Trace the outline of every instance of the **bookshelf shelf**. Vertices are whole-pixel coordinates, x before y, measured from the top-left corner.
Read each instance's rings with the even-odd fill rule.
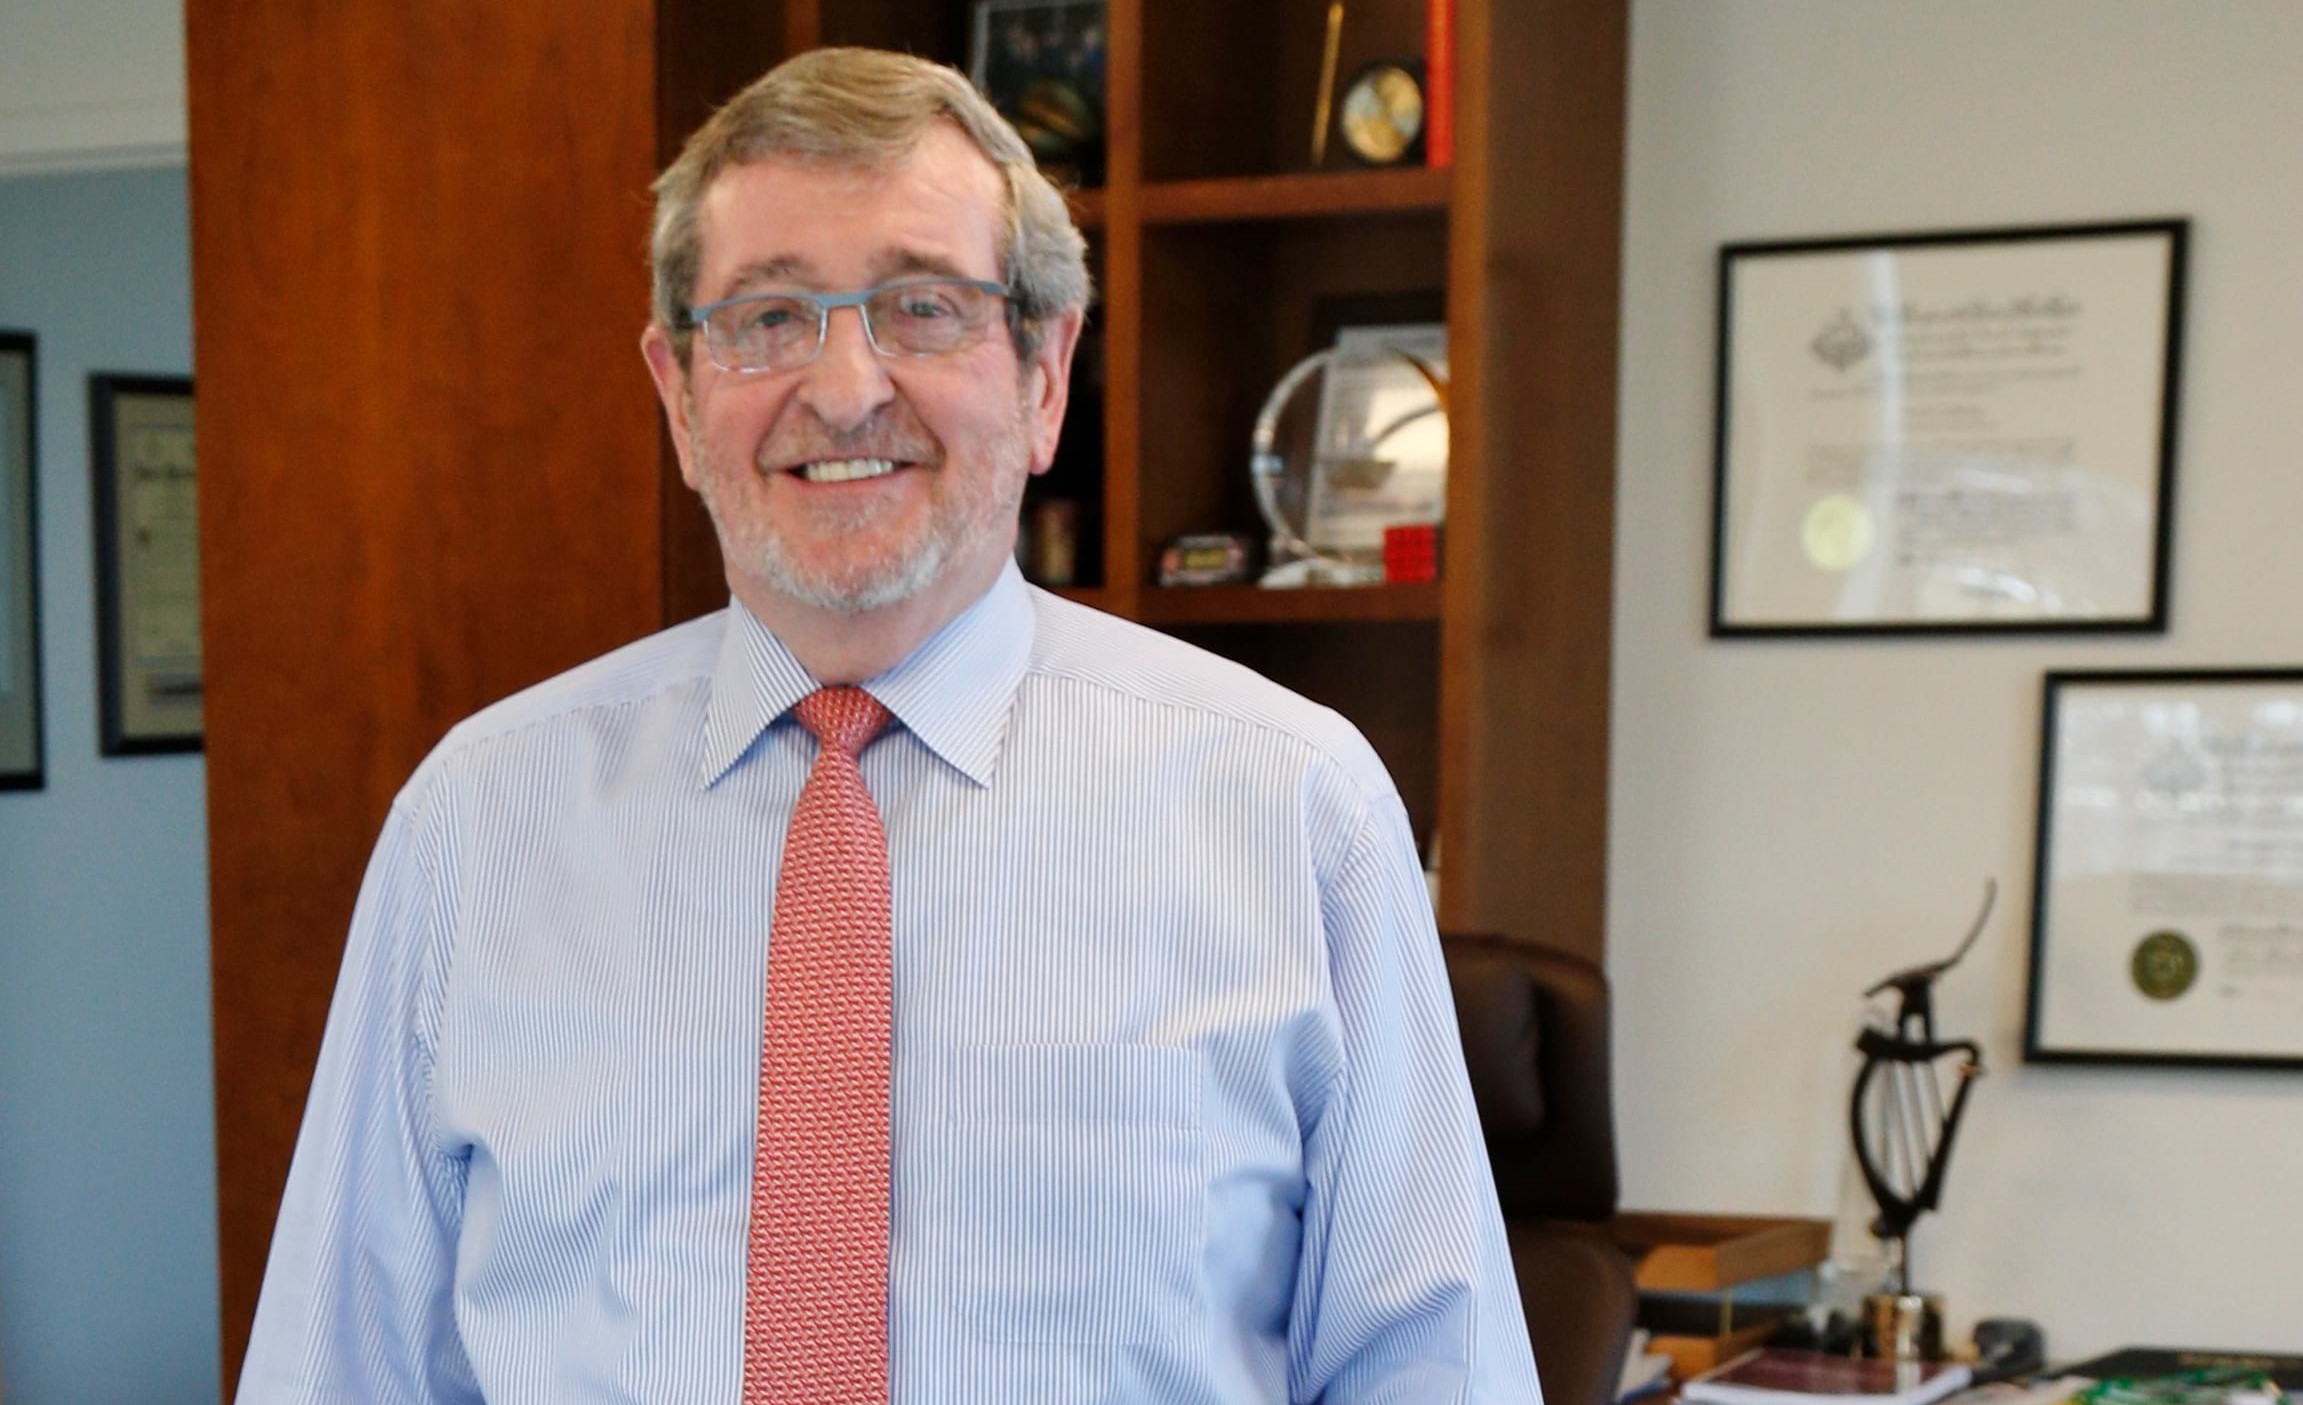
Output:
[[[1145,185],[1140,196],[1141,217],[1149,225],[1306,218],[1445,210],[1451,191],[1451,172],[1418,167],[1350,172],[1324,172],[1174,181]]]
[[[1147,588],[1140,594],[1137,615],[1143,622],[1160,625],[1265,624],[1376,621],[1436,621],[1442,617],[1441,591],[1436,582],[1359,587],[1267,590],[1254,586]]]

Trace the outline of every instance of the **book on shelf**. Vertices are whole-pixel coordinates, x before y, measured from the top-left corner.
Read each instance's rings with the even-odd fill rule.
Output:
[[[1968,1366],[1952,1362],[1910,1362],[1856,1358],[1815,1351],[1765,1348],[1748,1353],[1689,1381],[1681,1389],[1681,1399],[1703,1405],[1928,1405],[1966,1387],[1972,1376]]]
[[[1454,0],[1427,0],[1425,75],[1426,100],[1425,163],[1433,169],[1446,169],[1452,165],[1456,76],[1454,29]]]

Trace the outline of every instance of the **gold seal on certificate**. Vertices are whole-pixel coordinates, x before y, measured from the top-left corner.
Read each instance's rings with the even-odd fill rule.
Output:
[[[1862,563],[1870,554],[1876,536],[1869,510],[1850,495],[1836,494],[1820,499],[1810,508],[1802,523],[1802,544],[1809,560],[1818,570],[1841,574]]]
[[[2137,990],[2152,1000],[2166,1001],[2178,998],[2191,988],[2199,975],[2200,963],[2197,947],[2181,933],[2169,929],[2151,933],[2137,945],[2130,962],[2130,973]]]

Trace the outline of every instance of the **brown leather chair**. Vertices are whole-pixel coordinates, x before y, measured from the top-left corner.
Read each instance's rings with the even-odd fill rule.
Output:
[[[1607,982],[1596,963],[1558,950],[1487,934],[1443,934],[1442,942],[1473,1090],[1491,1161],[1546,1405],[1610,1405],[1636,1311],[1633,1265],[1604,1233],[1618,1195],[1612,1114]]]

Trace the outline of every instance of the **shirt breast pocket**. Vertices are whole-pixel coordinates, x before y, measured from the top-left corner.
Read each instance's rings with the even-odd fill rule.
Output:
[[[961,1049],[953,1065],[947,1116],[958,1223],[947,1227],[973,1335],[990,1342],[1095,1345],[1158,1345],[1197,1335],[1204,1293],[1201,1282],[1206,1210],[1205,1138],[1199,1121],[1205,1058],[1194,1050],[1141,1046],[1057,1046]]]

